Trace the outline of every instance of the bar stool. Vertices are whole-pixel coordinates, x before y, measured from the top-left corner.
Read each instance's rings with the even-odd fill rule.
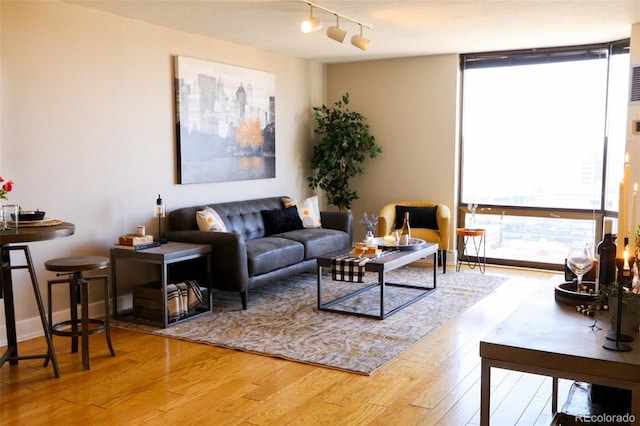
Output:
[[[80,337],[82,345],[82,356],[83,370],[90,370],[89,349],[89,335],[105,332],[107,342],[111,355],[115,356],[110,337],[110,330],[109,279],[108,275],[101,275],[83,276],[83,271],[101,270],[109,267],[109,258],[100,256],[81,256],[58,258],[45,262],[45,269],[56,272],[58,276],[68,275],[67,278],[52,280],[48,280],[48,309],[49,327],[51,334],[63,336],[72,337],[72,352],[78,352],[78,338]],[[69,283],[70,309],[71,319],[53,324],[52,319],[52,285],[63,283]],[[91,281],[103,281],[105,320],[89,318],[89,308],[88,285]],[[79,319],[77,304],[81,304],[81,312]]]

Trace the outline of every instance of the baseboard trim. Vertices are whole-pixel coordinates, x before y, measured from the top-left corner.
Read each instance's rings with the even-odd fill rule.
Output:
[[[39,316],[36,316],[16,321],[16,330],[18,342],[30,340],[39,337],[44,336],[44,332],[42,322]],[[89,304],[89,314],[91,318],[96,318],[103,319],[105,316],[103,300]],[[66,320],[70,318],[70,311],[67,307],[67,309],[55,312],[52,315],[54,324]],[[7,342],[6,323],[0,326],[0,347],[7,347]],[[5,311],[4,304],[0,304],[0,312],[3,318],[5,317]]]

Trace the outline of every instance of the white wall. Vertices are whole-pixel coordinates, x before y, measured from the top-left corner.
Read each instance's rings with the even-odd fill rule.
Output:
[[[20,204],[24,209],[43,209],[51,217],[75,223],[75,236],[30,245],[41,289],[46,290],[46,281],[54,276],[43,269],[46,259],[69,255],[106,255],[120,234],[135,231],[136,225],[145,224],[149,233],[157,233],[157,222],[152,216],[152,208],[158,193],[162,194],[168,210],[183,206],[287,194],[298,198],[310,194],[306,181],[311,135],[311,107],[323,101],[324,68],[320,64],[189,34],[55,1],[4,1],[0,3],[1,76],[0,93],[0,176],[14,180],[16,184],[8,202]],[[277,147],[276,178],[235,182],[177,185],[172,58],[175,54],[271,72],[276,76]],[[14,273],[19,337],[23,339],[39,328],[36,309],[27,274],[18,271]],[[0,325],[4,328],[4,304],[0,304]],[[0,329],[0,346],[4,342],[5,332]],[[62,289],[57,301],[64,299]]]
[[[459,78],[458,55],[442,55],[400,59],[328,65],[327,70],[327,104],[331,105],[348,91],[350,95],[350,108],[365,115],[372,134],[384,151],[376,158],[365,161],[365,174],[354,179],[354,187],[361,197],[351,206],[355,217],[358,221],[365,211],[377,214],[383,205],[394,201],[423,200],[440,202],[450,207],[453,216],[457,198],[458,114],[458,94]],[[364,235],[365,231],[361,226],[356,226],[356,236]],[[456,229],[454,216],[451,229]],[[454,248],[450,235],[450,249]]]

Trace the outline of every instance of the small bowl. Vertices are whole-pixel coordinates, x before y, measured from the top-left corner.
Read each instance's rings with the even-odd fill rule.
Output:
[[[43,220],[45,216],[45,212],[43,211],[21,211],[19,214],[19,221],[30,221]]]

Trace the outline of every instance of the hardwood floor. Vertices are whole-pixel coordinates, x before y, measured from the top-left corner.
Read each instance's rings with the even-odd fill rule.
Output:
[[[487,267],[487,273],[505,274],[513,277],[495,292],[428,336],[404,354],[371,376],[364,376],[277,359],[120,329],[112,328],[112,337],[117,356],[111,358],[103,335],[91,336],[92,369],[82,372],[80,355],[69,353],[69,339],[54,336],[62,377],[54,379],[51,367],[42,368],[42,360],[21,361],[19,366],[4,365],[0,370],[0,424],[5,425],[76,424],[134,425],[143,424],[290,425],[330,424],[335,425],[479,425],[480,375],[479,340],[499,323],[533,291],[548,283],[551,273]],[[548,424],[550,420],[551,379],[533,375],[494,369],[492,380],[492,425],[529,425]],[[20,354],[39,353],[47,349],[43,337],[18,344]],[[561,381],[563,388],[568,389],[569,384]]]

